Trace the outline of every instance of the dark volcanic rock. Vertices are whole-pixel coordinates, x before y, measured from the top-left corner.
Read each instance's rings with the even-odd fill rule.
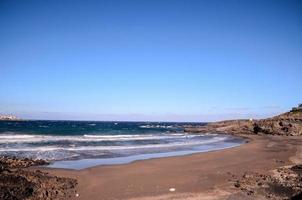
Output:
[[[31,196],[32,196],[33,192],[34,185],[25,178],[23,177],[18,174],[13,174],[12,172],[8,172],[6,173],[1,173],[0,178],[0,199],[5,199],[9,200],[18,199],[25,199]]]
[[[255,172],[247,172],[240,178],[235,178],[234,183],[234,187],[239,189],[242,192],[249,196],[255,196],[253,197],[261,196],[266,199],[281,200],[288,200],[297,199],[301,200],[302,186],[302,174],[296,171],[300,171],[301,165],[296,165],[292,167],[281,167],[273,171],[273,173],[269,175],[260,174]]]
[[[282,114],[281,115],[266,119],[256,121],[254,125],[258,127],[259,132],[266,134],[279,135],[302,135],[302,110],[296,110],[298,111],[293,111]]]
[[[24,168],[32,166],[43,165],[50,164],[47,161],[38,159],[39,160],[35,160],[26,158],[18,158],[5,156],[1,156],[3,157],[0,157],[0,166],[7,168]]]
[[[186,132],[197,133],[207,133],[211,132],[216,133],[220,133],[236,135],[251,134],[258,134],[281,135],[288,135],[286,136],[302,135],[302,109],[297,111],[293,111],[282,114],[271,118],[259,120],[232,120],[217,122],[209,123],[204,126],[197,126],[199,125],[193,126],[194,125],[184,127]]]
[[[75,179],[58,177],[50,175],[46,173],[39,170],[31,171],[33,170],[22,169],[30,166],[38,165],[47,164],[47,162],[42,160],[20,159],[15,158],[1,157],[0,160],[0,199],[11,200],[22,200],[26,199],[31,200],[51,200],[56,199],[60,200],[67,199],[70,197],[74,197],[76,191],[75,189],[77,182]]]
[[[242,178],[238,179],[236,178],[233,183],[234,187],[238,189],[242,193],[249,196],[253,199],[257,199],[259,197],[266,199],[279,200],[283,199],[294,200],[302,200],[302,165],[296,165],[290,168],[286,167],[282,167],[274,170],[273,175],[264,174],[260,174],[253,172],[244,174]],[[293,136],[302,136],[302,110],[295,110],[271,118],[259,120],[232,120],[209,123],[206,125],[193,125],[185,126],[184,128],[186,132],[195,133],[219,133],[235,135],[246,135],[265,134],[270,135]],[[275,160],[277,162],[283,162]]]
[[[186,132],[195,133],[215,133],[230,134],[234,135],[245,134],[255,134],[254,131],[254,121],[246,120],[227,120],[229,121],[225,121],[209,123],[207,125],[203,126],[193,125],[189,126],[185,126],[184,128]]]

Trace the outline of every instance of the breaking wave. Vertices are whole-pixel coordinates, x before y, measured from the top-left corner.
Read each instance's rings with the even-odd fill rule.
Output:
[[[6,155],[39,159],[45,159],[53,161],[64,160],[77,160],[87,158],[108,158],[125,157],[135,155],[154,154],[159,153],[181,151],[195,151],[216,149],[239,145],[242,141],[229,136],[211,134],[195,135],[186,134],[181,128],[180,124],[170,123],[150,123],[128,122],[81,122],[59,121],[27,121],[25,122],[0,122],[0,155]]]

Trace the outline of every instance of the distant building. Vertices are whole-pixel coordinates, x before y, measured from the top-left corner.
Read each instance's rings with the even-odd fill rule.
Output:
[[[302,104],[299,104],[298,107],[293,107],[291,111],[302,111]]]

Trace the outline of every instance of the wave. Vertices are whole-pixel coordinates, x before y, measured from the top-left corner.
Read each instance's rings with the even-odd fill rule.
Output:
[[[196,141],[191,141],[177,142],[165,144],[151,144],[143,145],[121,146],[80,146],[76,147],[72,146],[71,147],[49,146],[29,147],[9,148],[0,148],[0,152],[4,152],[25,151],[57,151],[55,150],[64,151],[87,151],[108,150],[123,150],[140,149],[167,148],[185,146],[192,146],[210,144],[220,142],[225,140],[229,137],[213,137],[212,139]]]
[[[80,136],[63,136],[31,135],[16,135],[8,134],[6,135],[0,135],[0,144],[7,143],[18,143],[45,142],[53,142],[60,141],[81,142],[108,141],[122,141],[143,140],[154,140],[169,139],[173,139],[190,138],[195,137],[197,136],[182,134],[157,134],[151,135],[153,134],[146,135],[148,134],[136,135],[87,135],[87,134]]]
[[[39,127],[44,128],[49,128],[49,126],[45,125],[39,125]]]
[[[17,135],[13,134],[2,134],[4,135],[0,135],[1,142],[3,139],[23,139],[30,138],[34,138],[37,136],[35,135],[21,135],[17,134],[19,135],[15,134]]]
[[[238,143],[238,141],[232,141],[232,137],[220,135],[216,136],[210,135],[188,135],[184,133],[172,133],[170,134],[164,133],[162,134],[146,134],[124,135],[97,135],[91,134],[71,136],[38,135],[22,134],[0,134],[0,155],[5,155],[38,159],[45,159],[53,161],[73,159],[96,158],[106,158],[123,157],[132,155],[179,151],[188,150],[209,149],[217,147],[224,147],[224,145],[233,145]],[[99,141],[115,141],[113,142],[97,142]]]
[[[125,157],[133,155],[153,154],[178,151],[197,151],[207,149],[236,145],[241,142],[231,140],[233,138],[228,136],[208,134],[198,135],[192,135],[185,133],[179,124],[172,123],[151,123],[113,122],[102,122],[100,123],[92,121],[88,122],[56,121],[29,121],[27,122],[15,122],[12,124],[3,123],[4,127],[0,127],[0,155],[5,155],[38,159],[59,160],[77,159],[98,158],[106,158]]]
[[[138,134],[134,135],[128,135],[124,134],[120,135],[96,135],[84,134],[84,137],[100,138],[132,138],[141,136],[143,136]],[[144,135],[147,136],[153,136],[151,135]]]
[[[142,128],[174,128],[174,126],[170,125],[142,125],[138,127]]]

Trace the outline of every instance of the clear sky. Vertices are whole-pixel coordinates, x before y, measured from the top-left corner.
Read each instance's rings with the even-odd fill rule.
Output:
[[[175,0],[99,1],[76,0],[64,1],[30,1],[0,0],[0,114],[14,114],[24,118],[39,119],[125,120],[186,121],[209,121],[245,117],[265,117],[285,111],[302,102],[302,1],[279,0],[243,0],[239,1],[227,0],[187,0],[179,1]]]

